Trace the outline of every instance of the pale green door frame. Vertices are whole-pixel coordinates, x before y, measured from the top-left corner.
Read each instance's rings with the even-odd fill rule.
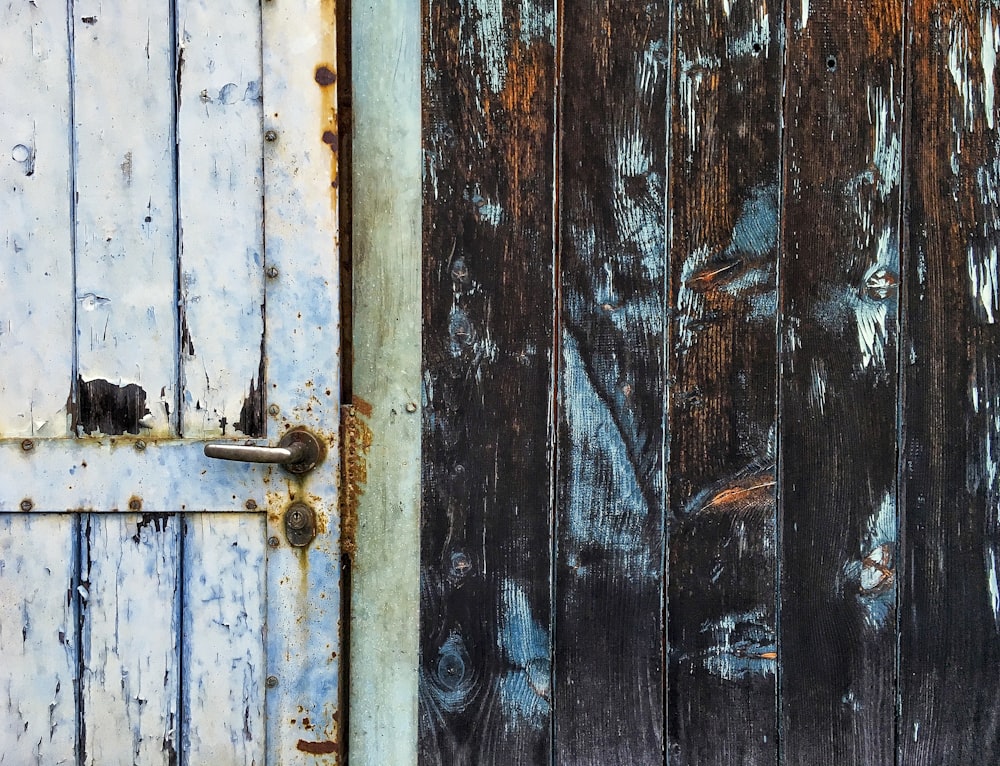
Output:
[[[366,485],[358,503],[357,541],[352,580],[348,756],[351,766],[416,765],[421,414],[421,203],[420,0],[352,0],[351,55],[354,127],[352,172],[354,345],[353,388],[357,414],[369,427],[372,435]]]

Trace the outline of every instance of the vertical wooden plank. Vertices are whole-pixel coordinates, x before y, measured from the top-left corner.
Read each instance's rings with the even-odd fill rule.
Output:
[[[266,533],[264,515],[241,514],[191,514],[183,517],[183,557],[182,656],[183,676],[181,738],[184,764],[218,763],[249,766],[265,764],[264,719],[265,660],[264,656],[265,578],[264,556]]]
[[[1000,707],[993,677],[1000,662],[1000,593],[997,562],[1000,544],[1000,300],[997,254],[1000,243],[1000,161],[995,63],[1000,39],[1000,8],[996,4],[943,0],[916,0],[909,5],[911,42],[907,85],[909,138],[906,161],[910,215],[904,289],[902,509],[903,544],[901,577],[899,762],[915,766],[947,762],[994,763],[1000,759]]]
[[[789,67],[786,88],[784,182],[785,214],[779,282],[781,286],[781,361],[779,467],[781,756],[786,763],[887,764],[894,759],[895,645],[897,339],[902,101],[902,5],[888,0],[872,3],[862,12],[845,0],[816,0],[808,4],[790,3],[786,25]]]
[[[260,10],[254,3],[178,0],[176,12],[178,63],[178,208],[183,224],[180,228],[180,344],[182,432],[188,438],[265,435],[260,403],[264,296],[262,151],[263,147],[260,34]]]
[[[307,427],[325,443],[326,457],[312,472],[299,476],[275,470],[267,485],[268,535],[278,542],[267,550],[267,654],[269,683],[266,694],[267,760],[268,766],[338,764],[342,738],[339,709],[340,601],[340,521],[338,507],[338,432],[340,424],[338,178],[336,10],[334,0],[287,0],[263,4],[262,19],[265,129],[272,132],[265,149],[265,265],[276,275],[267,280],[267,434],[273,444],[291,426]],[[306,548],[292,548],[286,541],[284,515],[294,502],[306,502],[316,515],[317,536]],[[260,393],[260,408],[265,406],[264,392]]]
[[[82,763],[92,766],[176,764],[179,750],[179,627],[180,541],[178,517],[164,514],[107,513],[83,515],[81,534],[81,675]]]
[[[428,0],[423,5],[424,44],[423,397],[423,487],[422,491],[419,763],[547,763],[551,757],[550,548],[550,474],[553,314],[553,241],[554,5],[543,0],[503,3],[496,0],[465,0],[457,4]]]
[[[0,90],[9,95],[0,106],[0,256],[3,266],[0,276],[0,353],[4,373],[0,378],[0,433],[7,437],[62,436],[67,433],[66,404],[73,367],[73,276],[71,220],[69,50],[65,7],[58,4],[6,3],[0,11]],[[46,370],[46,375],[25,375],[28,370]]]
[[[77,725],[76,697],[77,685],[77,627],[75,623],[75,518],[63,515],[39,516],[0,514],[0,657],[4,658],[0,666],[0,761],[41,766],[76,763]]]
[[[667,5],[638,2],[604,2],[567,10],[561,20],[561,82],[559,181],[559,280],[561,284],[555,610],[555,762],[562,764],[629,764],[662,762],[664,751],[663,693],[664,689],[663,562],[665,373],[664,344],[666,112],[669,48]]]
[[[668,633],[670,648],[668,719],[671,764],[773,764],[777,758],[774,429],[777,405],[776,262],[779,220],[780,140],[783,52],[782,3],[757,0],[751,2],[673,3],[674,59],[670,136],[671,146],[670,363],[668,505],[671,522],[669,561]]]
[[[352,7],[353,155],[353,235],[354,343],[351,381],[356,413],[371,426],[367,480],[357,501],[356,540],[351,594],[350,764],[361,766],[417,763],[417,684],[419,597],[420,407],[421,290],[420,0],[381,0]]]
[[[163,434],[175,432],[177,371],[174,122],[174,45],[170,4],[114,4],[91,0],[75,0],[71,5],[75,52],[73,79],[76,152],[76,270],[78,387],[73,415],[74,433]]]

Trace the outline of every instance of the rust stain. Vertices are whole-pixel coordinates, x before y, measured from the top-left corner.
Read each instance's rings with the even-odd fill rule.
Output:
[[[341,523],[341,546],[344,553],[353,559],[356,550],[357,514],[360,497],[367,482],[367,455],[372,444],[373,434],[370,428],[361,418],[361,410],[355,406],[344,408],[342,426],[343,437],[342,476],[340,501]],[[370,404],[367,411],[371,412]]]
[[[352,396],[352,404],[358,411],[362,415],[367,418],[371,417],[373,413],[373,405],[357,395]]]
[[[335,68],[328,63],[336,60],[337,15],[335,0],[321,0],[318,11],[319,17],[318,22],[322,35],[321,46],[325,60],[318,62],[312,77],[321,90],[320,118],[321,122],[319,133],[324,143],[334,149],[330,160],[331,204],[335,213],[339,207],[338,178],[339,170],[339,161],[334,144],[325,139],[326,133],[332,133],[336,140],[336,133],[338,129],[337,80]]]
[[[338,744],[333,741],[322,741],[316,742],[303,740],[299,739],[295,748],[303,752],[311,754],[332,754],[338,752]]]

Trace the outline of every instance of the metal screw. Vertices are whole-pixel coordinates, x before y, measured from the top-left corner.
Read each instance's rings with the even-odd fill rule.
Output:
[[[406,404],[405,408],[407,412],[412,413],[416,412],[418,408],[417,404],[414,402],[410,402]]]
[[[145,441],[139,438],[134,444],[134,446],[137,451],[141,451],[145,450],[147,445]]]
[[[20,509],[25,512],[31,511],[33,507],[33,502],[29,499],[25,499],[20,502]]]
[[[32,451],[35,447],[33,440],[29,439],[24,439],[21,443],[21,447],[23,451],[28,452]]]
[[[266,270],[266,276],[271,279],[274,279],[278,277],[279,273],[278,269],[274,266],[269,266]]]
[[[271,404],[268,408],[269,415],[276,416],[281,412],[279,406],[275,404]]]
[[[278,684],[278,677],[271,675],[266,678],[265,684],[267,688],[271,688],[271,689],[275,688]]]
[[[277,137],[276,131],[272,130],[267,130],[264,134],[264,139],[268,142],[272,142],[276,141]]]
[[[257,505],[256,501],[252,499],[248,499],[245,503],[245,508],[252,511],[257,509]]]
[[[139,511],[142,507],[142,503],[141,499],[134,498],[129,501],[129,509],[132,511]]]
[[[277,548],[280,543],[279,538],[275,536],[270,536],[267,541],[269,547],[273,548]]]

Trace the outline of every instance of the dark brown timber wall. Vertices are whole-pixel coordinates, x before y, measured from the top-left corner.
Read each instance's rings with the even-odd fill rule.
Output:
[[[1000,762],[1000,119],[996,62],[1000,49],[1000,3],[992,0],[794,0],[783,4],[760,0],[424,0],[423,493],[421,544],[420,764],[615,766],[994,766]]]

